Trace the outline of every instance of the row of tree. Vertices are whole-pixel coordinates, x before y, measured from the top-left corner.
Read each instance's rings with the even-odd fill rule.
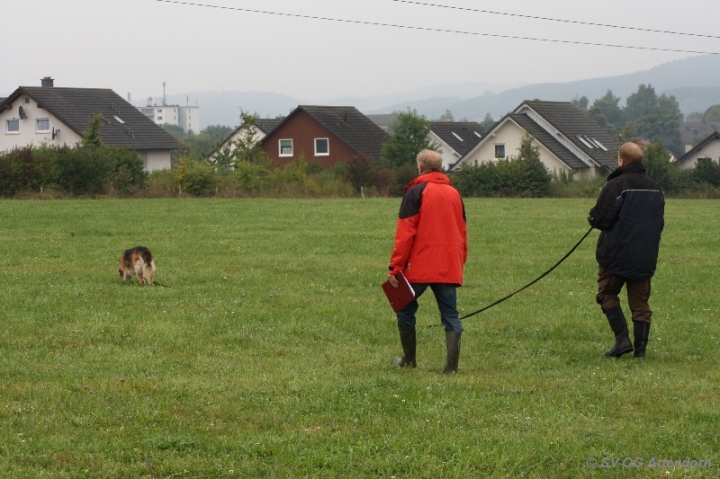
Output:
[[[603,128],[622,141],[630,141],[635,138],[642,138],[653,143],[661,142],[678,158],[683,154],[684,146],[681,139],[680,126],[684,118],[677,101],[673,95],[668,96],[664,94],[658,96],[654,88],[650,85],[641,84],[636,92],[627,97],[624,107],[619,106],[621,99],[608,90],[604,96],[595,100],[592,105],[588,105],[588,100],[585,96],[575,99],[571,102],[578,108],[584,111]]]

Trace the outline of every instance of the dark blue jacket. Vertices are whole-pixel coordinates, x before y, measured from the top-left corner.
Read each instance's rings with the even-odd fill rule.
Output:
[[[591,209],[588,220],[591,226],[601,230],[596,249],[596,258],[599,265],[608,270],[615,276],[631,280],[651,278],[654,274],[657,263],[661,233],[664,226],[664,197],[658,185],[647,174],[645,169],[641,163],[635,163],[615,169],[608,178],[598,198],[595,206]]]

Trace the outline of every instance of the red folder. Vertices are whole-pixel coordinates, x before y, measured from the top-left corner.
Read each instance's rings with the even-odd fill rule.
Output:
[[[382,284],[382,287],[389,301],[391,306],[396,313],[398,311],[415,299],[415,293],[412,287],[405,277],[402,272],[399,272],[394,275],[400,285],[396,288],[390,283],[389,279]]]

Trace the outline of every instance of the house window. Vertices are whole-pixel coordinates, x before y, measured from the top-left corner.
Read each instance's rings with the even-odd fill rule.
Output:
[[[279,139],[279,157],[286,157],[293,156],[293,139]]]
[[[20,128],[19,129],[20,123],[18,119],[10,119],[6,121],[6,132],[9,134],[19,134]]]
[[[36,132],[39,133],[46,133],[50,131],[50,123],[48,118],[40,118],[36,120]]]
[[[329,138],[315,138],[315,156],[329,156]]]
[[[506,154],[505,153],[505,145],[503,144],[495,144],[495,158],[505,158]]]

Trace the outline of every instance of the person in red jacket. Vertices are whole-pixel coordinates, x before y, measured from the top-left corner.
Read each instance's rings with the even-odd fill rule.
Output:
[[[463,329],[456,306],[457,301],[456,288],[463,284],[463,269],[467,256],[467,230],[464,204],[458,191],[453,187],[449,178],[442,172],[442,157],[434,151],[422,150],[417,157],[418,176],[406,186],[400,208],[394,246],[391,256],[389,270],[389,280],[393,286],[398,287],[396,273],[402,272],[416,293],[416,299],[397,312],[398,326],[403,355],[392,360],[399,366],[416,367],[416,312],[419,306],[417,300],[429,286],[433,292],[440,312],[440,320],[445,329],[447,354],[444,372],[450,374],[457,372],[460,352],[460,342]]]

